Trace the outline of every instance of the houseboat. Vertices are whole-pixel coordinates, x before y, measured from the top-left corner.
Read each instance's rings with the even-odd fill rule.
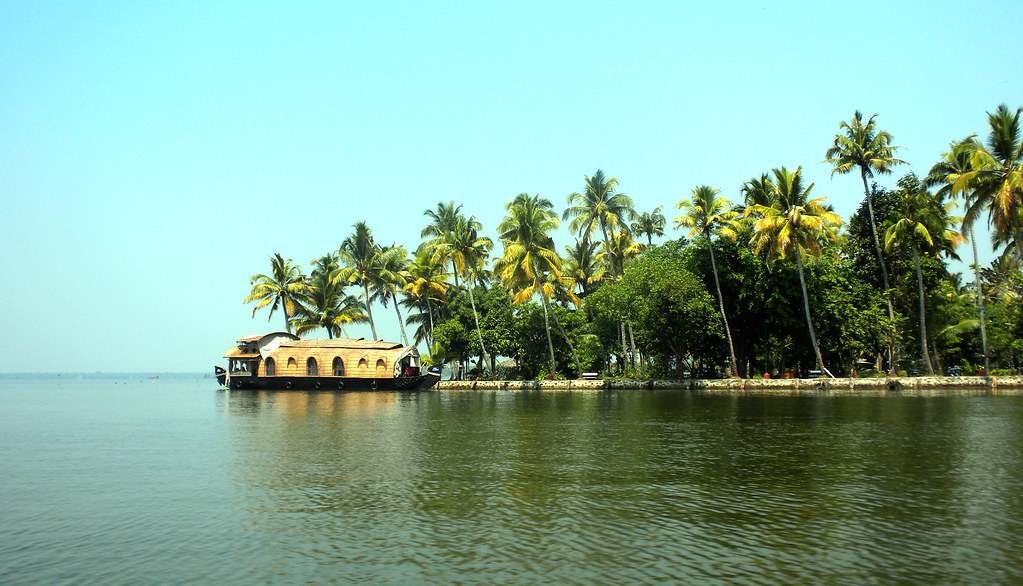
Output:
[[[427,390],[440,379],[439,368],[423,371],[417,348],[396,343],[361,339],[326,339],[304,340],[285,331],[260,335],[244,336],[223,356],[229,360],[225,373],[215,369],[218,381],[223,385],[235,389],[384,390]]]

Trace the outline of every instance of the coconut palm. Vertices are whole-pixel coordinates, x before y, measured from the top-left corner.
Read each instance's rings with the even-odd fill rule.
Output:
[[[353,225],[355,231],[342,242],[338,251],[339,260],[344,266],[332,275],[333,280],[359,285],[363,288],[363,299],[365,303],[373,340],[377,339],[374,320],[371,308],[371,299],[370,288],[381,268],[379,261],[381,248],[374,241],[370,229],[365,222],[360,221]]]
[[[651,212],[644,212],[637,215],[635,220],[631,226],[632,232],[639,236],[646,235],[648,239],[648,246],[652,246],[652,236],[664,236],[664,228],[666,224],[666,219],[661,213],[662,206],[658,206]]]
[[[250,279],[251,291],[249,296],[245,298],[244,303],[258,302],[253,311],[253,318],[257,310],[269,306],[268,323],[276,309],[280,308],[284,316],[286,332],[291,333],[290,317],[295,314],[301,296],[309,292],[310,288],[299,266],[293,264],[291,259],[284,260],[279,252],[270,258],[271,264],[271,275],[257,274]]]
[[[472,216],[468,218],[460,216],[455,221],[453,228],[436,246],[434,259],[448,258],[451,262],[456,274],[464,274],[479,342],[484,362],[488,370],[492,370],[490,358],[485,348],[473,291],[476,277],[487,261],[493,242],[490,238],[477,234],[482,225]]]
[[[565,254],[562,274],[572,279],[576,286],[580,288],[579,297],[584,299],[592,290],[592,285],[601,281],[606,271],[606,266],[598,257],[596,250],[600,243],[591,242],[586,239],[580,239],[575,242],[574,246],[564,246]]]
[[[885,232],[885,248],[889,249],[908,246],[912,252],[918,287],[920,340],[922,359],[929,375],[934,374],[929,352],[926,324],[925,296],[920,259],[920,248],[928,252],[943,252],[954,255],[954,248],[963,240],[962,236],[948,227],[951,222],[960,219],[948,217],[948,209],[955,202],[947,204],[917,185],[914,176],[911,181],[904,183],[904,188],[900,192],[901,196],[894,223]]]
[[[961,176],[974,170],[970,161],[974,151],[978,146],[972,134],[964,140],[952,143],[948,152],[943,153],[939,162],[932,166],[924,182],[924,186],[940,186],[935,195],[948,200],[957,195],[954,186]],[[973,225],[976,218],[964,217],[962,226],[971,243],[973,262],[971,266],[974,273],[975,303],[977,307],[981,352],[984,362],[985,372],[990,372],[990,363],[987,348],[986,318],[975,231]],[[973,190],[964,186],[966,190],[964,194],[967,207],[974,201]]]
[[[381,247],[375,263],[377,268],[370,274],[371,278],[372,299],[380,302],[382,306],[386,308],[389,302],[393,301],[403,342],[408,346],[408,340],[404,326],[404,321],[401,314],[397,297],[397,291],[403,290],[406,284],[405,271],[408,263],[407,254],[403,246],[393,246],[387,247]]]
[[[506,203],[507,214],[498,226],[499,236],[504,248],[503,256],[496,262],[495,271],[510,290],[515,292],[513,303],[522,303],[536,294],[540,297],[545,320],[552,375],[556,372],[556,363],[550,331],[549,316],[553,316],[554,321],[572,353],[579,373],[583,370],[575,350],[549,302],[554,290],[549,281],[549,275],[560,277],[561,260],[555,251],[554,241],[549,234],[560,226],[551,202],[543,198],[522,193]]]
[[[616,267],[617,275],[623,275],[625,262],[638,256],[642,253],[643,245],[634,241],[631,235],[628,231],[617,231],[611,233],[609,238],[610,250],[610,254],[602,253],[597,257],[604,260],[610,265]]]
[[[628,221],[635,216],[632,200],[628,195],[615,192],[619,181],[614,177],[606,177],[603,171],[599,169],[591,177],[585,177],[585,188],[582,193],[576,192],[568,196],[569,207],[564,211],[562,219],[567,220],[573,218],[568,228],[588,240],[599,227],[601,232],[606,253],[611,254],[610,236],[612,232],[629,230]],[[618,279],[613,264],[611,268],[613,278]]]
[[[1002,103],[993,114],[988,112],[989,132],[986,144],[978,144],[971,156],[972,171],[962,174],[954,185],[955,192],[962,192],[972,187],[973,201],[969,203],[965,215],[966,222],[972,223],[985,209],[989,212],[989,217],[998,237],[1004,241],[1015,240],[1017,261],[1023,265],[1023,235],[1020,218],[1023,213],[1023,139],[1020,118],[1023,108],[1018,108],[1014,114]]]
[[[433,250],[439,244],[454,230],[461,215],[462,204],[457,205],[452,200],[446,204],[442,202],[438,202],[435,210],[425,210],[424,214],[432,220],[421,232],[421,238],[429,238],[423,241],[421,249]],[[456,288],[458,285],[458,275],[453,262],[452,271]],[[442,261],[447,262],[448,258],[444,257]]]
[[[730,202],[724,197],[717,197],[720,192],[719,188],[702,185],[692,189],[691,198],[680,200],[676,207],[683,210],[683,215],[675,218],[675,228],[691,228],[688,237],[699,235],[707,240],[720,309],[729,347],[731,377],[738,377],[738,371],[732,338],[724,306],[712,241],[712,237],[717,233],[735,241],[738,212],[732,210]]]
[[[328,338],[347,336],[345,326],[352,323],[364,323],[368,321],[363,303],[354,296],[345,294],[341,283],[331,281],[328,273],[314,271],[310,281],[311,291],[302,297],[302,302],[298,305],[295,316],[296,334],[301,335],[321,327],[327,332]]]
[[[846,174],[855,169],[859,170],[863,184],[868,209],[871,231],[886,293],[889,317],[894,322],[894,305],[891,294],[888,271],[882,252],[870,189],[867,180],[877,174],[889,174],[894,166],[906,162],[894,157],[894,152],[901,147],[891,145],[892,137],[887,131],[877,130],[875,121],[876,113],[864,123],[862,113],[857,110],[850,122],[841,121],[838,128],[845,132],[836,136],[832,147],[827,150],[825,162],[834,165],[831,174]]]
[[[747,215],[757,217],[753,225],[754,233],[750,243],[755,244],[757,255],[766,250],[768,267],[772,267],[775,259],[795,257],[804,303],[804,308],[810,337],[819,371],[831,374],[824,366],[811,317],[803,268],[805,256],[820,258],[823,244],[836,238],[835,227],[841,224],[841,219],[822,205],[823,197],[810,200],[813,184],[804,187],[800,167],[792,172],[783,167],[772,171],[773,179],[768,180],[764,186],[772,193],[763,201],[774,202],[773,205],[757,203],[747,209]]]
[[[433,254],[424,253],[417,256],[407,269],[406,284],[403,290],[406,297],[405,307],[418,307],[420,311],[420,316],[421,328],[416,332],[415,339],[417,343],[422,340],[426,340],[428,348],[433,346],[434,308],[435,304],[443,302],[446,298],[447,286],[447,275],[444,271],[442,264],[433,260]],[[428,325],[428,330],[421,327]],[[422,319],[424,313],[427,319]]]

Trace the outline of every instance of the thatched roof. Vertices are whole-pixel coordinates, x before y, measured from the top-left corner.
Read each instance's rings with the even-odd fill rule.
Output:
[[[286,341],[280,344],[280,348],[311,348],[362,349],[391,350],[403,347],[403,345],[398,343],[379,340],[375,341],[362,339],[332,339],[294,340]]]

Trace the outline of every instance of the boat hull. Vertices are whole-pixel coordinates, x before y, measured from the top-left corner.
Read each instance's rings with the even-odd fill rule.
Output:
[[[425,375],[390,378],[321,377],[245,377],[233,376],[227,381],[221,383],[233,389],[244,390],[315,390],[319,391],[390,390],[419,391],[431,389],[441,377],[438,373],[429,372]]]

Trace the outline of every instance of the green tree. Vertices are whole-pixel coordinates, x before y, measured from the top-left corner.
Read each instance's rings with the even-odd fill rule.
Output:
[[[403,290],[406,297],[406,306],[419,308],[419,316],[409,316],[410,323],[420,321],[420,326],[414,336],[415,342],[426,341],[428,347],[433,348],[434,344],[433,332],[434,328],[435,306],[445,301],[448,286],[447,281],[447,276],[441,263],[434,260],[432,253],[421,253],[407,268],[406,284]]]
[[[408,255],[404,248],[400,246],[380,247],[376,261],[376,270],[371,273],[371,286],[373,299],[379,301],[383,307],[387,307],[389,302],[393,302],[403,342],[405,346],[409,344],[398,302],[397,292],[404,289],[406,283],[406,271],[408,264]]]
[[[963,140],[951,143],[949,151],[942,153],[940,161],[932,166],[924,182],[924,186],[938,186],[937,196],[951,200],[956,194],[954,186],[963,174],[973,171],[971,160],[973,153],[977,147],[974,137],[970,136]],[[973,225],[977,217],[967,215],[963,218],[963,233],[968,236],[971,243],[973,262],[970,268],[974,271],[975,300],[980,336],[980,347],[986,373],[991,371],[988,348],[985,309],[977,247],[976,236]],[[963,184],[964,194],[968,209],[970,202],[975,200],[972,189]]]
[[[343,284],[331,281],[330,276],[339,268],[337,256],[329,253],[312,261],[313,270],[308,280],[310,290],[302,296],[296,308],[295,318],[296,334],[301,335],[322,327],[327,333],[329,339],[346,335],[345,326],[351,323],[365,323],[367,318],[363,304],[353,296],[345,294]]]
[[[648,239],[648,246],[652,246],[652,237],[656,236],[660,237],[665,235],[664,229],[666,224],[666,219],[661,213],[662,206],[658,206],[651,212],[642,212],[637,215],[635,221],[631,224],[632,232],[638,236],[646,235]]]
[[[378,339],[372,312],[370,288],[379,277],[381,271],[380,258],[381,249],[374,241],[370,229],[365,222],[359,221],[354,226],[354,232],[342,242],[338,251],[339,260],[344,266],[337,271],[332,277],[335,281],[348,282],[362,287],[366,309],[373,339]]]
[[[804,187],[800,167],[792,172],[783,167],[772,171],[774,178],[769,182],[775,206],[756,204],[747,209],[747,214],[759,217],[754,224],[754,235],[751,244],[755,244],[758,254],[766,249],[768,267],[772,265],[775,259],[792,257],[796,260],[808,329],[818,368],[822,372],[828,372],[824,365],[811,317],[804,272],[804,258],[808,255],[813,258],[820,258],[823,244],[836,238],[835,229],[841,225],[841,218],[821,205],[824,198],[809,199],[814,184]]]
[[[485,347],[473,290],[475,281],[481,269],[486,263],[494,242],[489,238],[478,234],[481,226],[474,216],[467,218],[459,216],[451,229],[439,242],[435,248],[435,260],[448,257],[456,274],[464,274],[466,286],[472,309],[473,318],[483,360],[489,370],[493,366]]]
[[[585,178],[585,190],[568,195],[569,207],[564,211],[562,219],[567,220],[573,218],[568,229],[589,240],[598,227],[602,235],[606,255],[613,255],[610,240],[611,233],[617,231],[628,231],[627,221],[635,216],[632,200],[628,195],[616,192],[618,181],[616,177],[606,177],[603,171],[598,169],[593,175]],[[613,279],[618,277],[612,262],[611,269]]]
[[[255,275],[250,279],[251,291],[249,296],[245,298],[244,303],[258,302],[253,311],[253,318],[257,310],[269,306],[270,310],[268,317],[269,322],[275,310],[280,308],[284,316],[286,331],[291,334],[291,316],[295,314],[299,301],[303,295],[308,294],[310,289],[298,265],[293,265],[291,259],[284,260],[280,253],[276,253],[270,259],[272,271],[270,275],[260,273]]]
[[[432,220],[421,232],[421,238],[427,238],[419,248],[433,251],[438,245],[444,242],[455,229],[461,216],[462,203],[457,205],[452,201],[446,204],[442,202],[438,202],[435,210],[425,210],[424,214]],[[455,287],[458,287],[458,271],[452,262],[452,274]],[[442,255],[441,260],[446,263],[448,259]]]
[[[874,120],[878,114],[872,115],[865,123],[861,113],[857,110],[850,122],[841,121],[838,128],[844,132],[835,136],[833,146],[827,150],[825,162],[833,165],[832,174],[846,174],[855,169],[859,169],[863,185],[869,214],[871,231],[878,261],[882,272],[883,284],[887,293],[889,320],[895,321],[894,304],[891,297],[888,270],[882,252],[878,227],[875,218],[873,202],[867,180],[876,174],[889,174],[894,166],[906,162],[894,157],[894,152],[901,147],[891,145],[892,137],[887,131],[877,130]]]
[[[559,227],[557,215],[553,211],[553,206],[548,199],[521,193],[506,204],[507,214],[497,228],[504,248],[503,256],[496,262],[495,269],[504,284],[512,291],[516,292],[512,302],[519,304],[531,298],[534,294],[539,295],[545,314],[545,320],[552,316],[560,332],[568,344],[575,360],[578,372],[583,370],[567,335],[556,315],[552,315],[549,299],[555,290],[549,281],[548,273],[560,278],[561,260],[555,250],[555,245],[549,233]],[[547,336],[552,376],[556,371],[556,360],[548,324]]]
[[[986,146],[977,142],[970,159],[972,170],[960,175],[953,185],[954,192],[961,193],[972,190],[972,201],[968,201],[964,220],[971,224],[986,209],[997,234],[1006,241],[1015,240],[1017,260],[1023,266],[1023,234],[1021,230],[1020,217],[1023,211],[1023,140],[1020,119],[1023,108],[1018,108],[1014,114],[1003,103],[992,113],[988,113],[989,132]]]
[[[730,373],[734,378],[739,376],[734,347],[725,309],[715,257],[712,239],[716,233],[734,240],[736,236],[737,218],[739,214],[731,209],[731,203],[724,197],[717,197],[720,192],[719,188],[702,185],[693,189],[690,198],[680,200],[676,207],[684,211],[682,215],[675,218],[676,228],[691,228],[688,237],[700,235],[707,241],[719,306],[728,344],[730,360]]]
[[[572,279],[574,284],[580,288],[579,297],[584,299],[603,278],[606,271],[606,266],[598,257],[595,250],[599,243],[589,241],[585,239],[578,239],[573,246],[565,246],[565,261],[563,267],[563,275]]]
[[[649,350],[654,359],[653,369],[656,373],[677,378],[684,376],[684,372],[709,374],[716,358],[714,348],[721,348],[721,332],[712,297],[700,279],[685,269],[679,254],[670,250],[659,250],[655,253],[645,255],[629,265],[620,281],[604,285],[586,300],[596,315],[611,321],[617,320],[625,313],[629,314],[640,346]]]
[[[919,307],[919,321],[921,356],[928,373],[933,376],[934,372],[929,353],[926,320],[925,294],[920,259],[921,247],[927,252],[943,252],[954,255],[954,249],[963,239],[961,235],[949,228],[952,221],[959,220],[948,215],[948,206],[940,199],[932,195],[921,186],[914,175],[910,174],[900,182],[901,201],[897,213],[896,220],[885,233],[885,248],[890,249],[899,246],[907,246],[911,251],[917,278]]]

